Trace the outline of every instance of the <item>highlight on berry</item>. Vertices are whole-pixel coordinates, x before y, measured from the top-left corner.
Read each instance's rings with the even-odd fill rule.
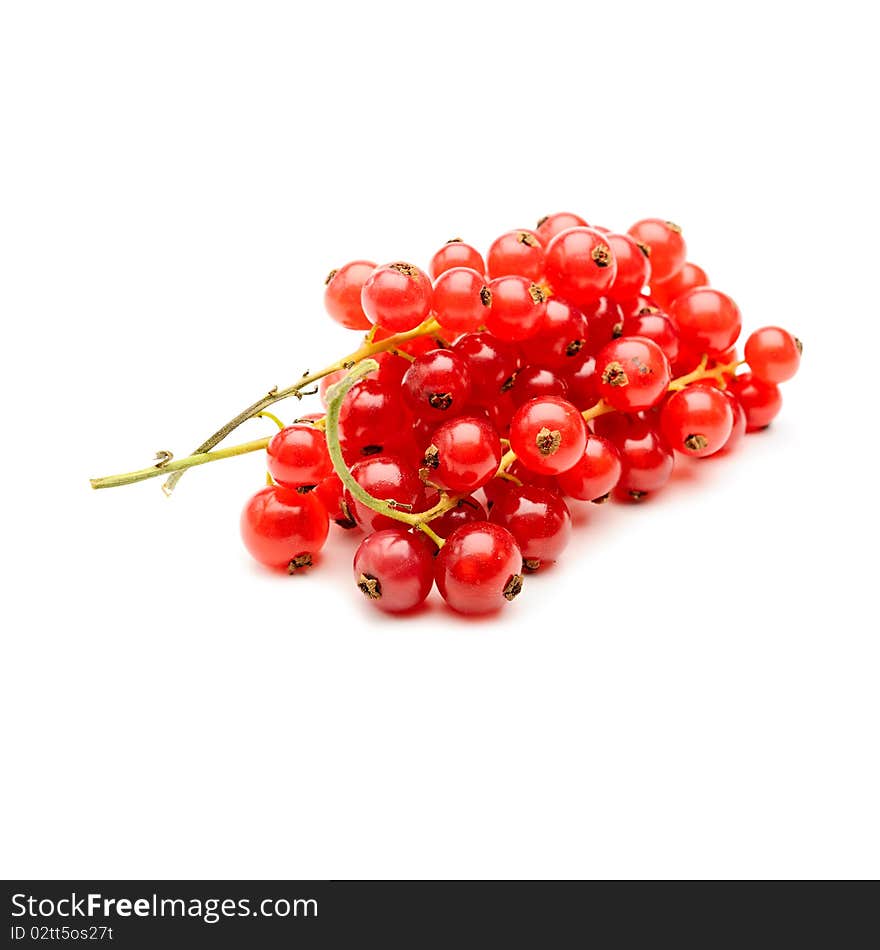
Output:
[[[404,260],[380,264],[361,259],[330,269],[323,300],[329,317],[362,336],[349,354],[281,389],[274,387],[180,459],[163,449],[146,468],[90,481],[94,488],[118,487],[161,476],[167,495],[189,468],[247,453],[264,453],[265,482],[246,503],[240,517],[241,538],[248,552],[265,567],[297,576],[315,569],[331,530],[363,533],[353,562],[351,595],[386,613],[415,612],[436,589],[449,607],[464,614],[482,614],[505,608],[521,594],[525,578],[562,557],[572,531],[571,504],[642,501],[664,487],[673,473],[677,455],[701,458],[732,451],[746,434],[767,427],[781,409],[780,385],[796,375],[803,344],[786,329],[767,325],[750,333],[739,356],[742,317],[734,299],[711,285],[706,270],[689,260],[682,228],[663,218],[645,218],[622,233],[591,224],[571,211],[544,216],[534,227],[505,230],[484,254],[458,237],[441,245],[425,270]],[[245,421],[266,417],[278,428],[274,435],[221,447]],[[317,393],[323,411],[296,415],[286,425],[269,408]]]

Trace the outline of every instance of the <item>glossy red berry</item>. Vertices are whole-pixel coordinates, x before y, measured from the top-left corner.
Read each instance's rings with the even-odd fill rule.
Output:
[[[533,231],[524,230],[506,232],[494,241],[489,250],[487,257],[488,276],[494,278],[510,275],[519,275],[538,282],[543,276],[544,268],[544,250],[541,242]]]
[[[712,356],[726,350],[736,342],[742,326],[740,311],[735,302],[727,295],[713,288],[699,287],[685,292],[672,303],[669,313],[680,335],[682,344],[692,350]]]
[[[326,310],[332,318],[346,328],[357,330],[368,330],[372,325],[364,312],[361,302],[362,288],[377,266],[373,262],[358,260],[349,263],[338,269],[331,271],[326,280],[324,300]]]
[[[431,309],[433,289],[431,282],[427,275],[414,265],[402,262],[397,262],[377,267],[363,285],[361,300],[363,309],[370,321],[394,333],[413,329],[426,319]]]
[[[366,378],[355,383],[344,398],[339,415],[339,434],[346,460],[382,453],[386,448],[396,446],[405,432],[406,413],[399,391],[384,385],[378,379]]]
[[[329,519],[326,511],[314,492],[303,493],[280,486],[271,486],[258,491],[246,504],[240,519],[241,536],[247,549],[256,560],[269,567],[287,569],[291,574],[310,566],[326,541],[329,529]]]
[[[617,484],[621,476],[622,468],[619,452],[610,440],[588,432],[584,452],[580,460],[569,470],[557,476],[559,486],[565,494],[573,498],[586,501],[597,501],[604,500]]]
[[[547,278],[556,295],[577,307],[589,306],[605,295],[615,279],[617,270],[613,253],[604,234],[591,228],[579,227],[558,233],[551,241],[545,252],[545,270]]]
[[[647,249],[651,268],[652,279],[656,282],[668,281],[684,265],[686,258],[686,247],[680,227],[671,222],[656,218],[648,218],[640,221],[629,228],[628,233],[634,240]]]
[[[691,262],[685,262],[679,271],[667,280],[663,281],[651,281],[651,293],[657,302],[667,307],[676,299],[688,290],[709,285],[709,279],[705,271],[697,265]]]
[[[551,297],[546,303],[544,313],[537,331],[528,341],[524,348],[530,363],[562,371],[574,365],[587,344],[588,330],[587,320],[581,312],[563,301]]]
[[[747,421],[747,431],[750,432],[765,428],[778,414],[782,405],[782,398],[780,390],[775,384],[763,382],[752,373],[744,373],[735,377],[729,388],[740,403],[745,412]]]
[[[337,473],[333,472],[315,486],[314,492],[327,512],[330,519],[343,529],[355,528],[357,524],[351,516],[344,499],[344,486]]]
[[[614,444],[620,454],[622,469],[616,492],[624,497],[639,501],[646,494],[655,492],[664,486],[671,476],[674,466],[674,460],[672,451],[650,420],[634,417],[620,417],[616,418],[614,428],[604,433]]]
[[[659,345],[670,364],[674,364],[678,359],[680,347],[679,334],[671,320],[667,315],[659,311],[647,310],[624,318],[620,335],[626,337],[638,336],[652,340]]]
[[[431,483],[456,494],[468,494],[484,486],[497,472],[501,458],[501,444],[497,432],[486,420],[475,416],[463,416],[444,422],[433,434],[422,463],[425,470],[424,478]]]
[[[594,303],[585,308],[583,312],[588,325],[587,348],[593,353],[598,352],[606,343],[620,335],[622,329],[624,317],[623,308],[609,297],[602,297]]]
[[[627,301],[641,294],[644,288],[650,281],[651,267],[647,248],[637,242],[634,238],[627,234],[610,233],[605,236],[615,259],[617,268],[615,278],[608,290],[608,295],[618,301]]]
[[[448,242],[434,254],[430,266],[431,277],[435,280],[444,272],[455,267],[463,267],[475,270],[482,275],[486,273],[486,267],[482,255],[472,246],[456,238]]]
[[[430,522],[430,526],[440,537],[447,538],[459,527],[465,524],[487,520],[487,514],[483,505],[470,495],[458,500],[454,506]]]
[[[528,278],[514,275],[491,279],[489,286],[492,298],[485,325],[490,333],[502,340],[510,342],[524,340],[532,336],[538,331],[544,314],[546,297],[542,289]]]
[[[434,563],[431,551],[419,538],[400,528],[391,528],[376,532],[362,541],[354,556],[353,572],[356,585],[370,604],[386,612],[396,613],[408,611],[423,603],[433,586]]]
[[[518,407],[535,398],[547,396],[567,397],[568,387],[562,376],[558,375],[551,370],[536,366],[526,366],[517,372],[510,392],[514,405]]]
[[[422,419],[440,419],[457,414],[466,407],[471,394],[470,374],[467,362],[459,353],[452,349],[435,349],[417,358],[408,368],[403,379],[402,392],[405,403]]]
[[[453,345],[453,351],[464,358],[468,366],[472,387],[472,398],[482,404],[491,406],[498,399],[504,385],[513,375],[519,365],[519,352],[515,345],[501,340],[487,332],[465,334]]]
[[[711,455],[723,448],[732,433],[734,418],[732,406],[721,390],[708,385],[694,384],[672,394],[664,404],[660,414],[661,429],[666,442],[675,450],[690,456],[700,458]]]
[[[523,465],[540,474],[554,475],[567,470],[577,463],[584,450],[586,439],[586,425],[580,412],[567,400],[557,397],[542,397],[526,403],[515,412],[510,427],[510,445]]]
[[[579,410],[584,410],[594,405],[599,400],[598,387],[598,378],[596,374],[596,360],[595,355],[588,353],[581,353],[576,364],[564,377],[568,391],[567,397]]]
[[[779,327],[771,326],[754,331],[748,338],[745,345],[745,359],[753,375],[764,383],[777,384],[787,381],[795,375],[799,367],[802,350],[802,343],[789,332]]]
[[[733,417],[733,423],[731,433],[726,442],[723,448],[723,452],[729,452],[735,449],[746,433],[747,429],[747,419],[746,414],[739,400],[729,388],[721,391],[731,406]]]
[[[279,432],[271,439],[267,448],[267,466],[269,473],[276,482],[286,487],[315,486],[333,471],[324,433],[321,429],[309,424],[299,424],[287,427]]]
[[[605,345],[597,355],[596,366],[598,377],[597,387],[601,397],[616,410],[626,413],[633,413],[656,406],[665,396],[670,380],[670,366],[662,350],[653,340],[637,337],[622,337]]]
[[[423,487],[415,469],[402,460],[391,455],[380,455],[365,459],[352,466],[351,473],[358,485],[375,498],[394,502],[401,510],[409,512],[417,507],[423,496]],[[349,490],[345,490],[345,501],[352,518],[364,529],[370,531],[399,527],[400,522],[391,517],[378,513],[355,498]]]
[[[536,225],[535,233],[545,248],[557,234],[574,227],[587,227],[587,223],[581,216],[568,212],[559,212],[541,218]]]
[[[434,313],[443,330],[456,334],[471,332],[485,324],[492,300],[492,295],[481,274],[471,268],[451,268],[440,275],[435,283],[433,299]]]
[[[522,589],[522,555],[513,535],[504,528],[489,522],[472,522],[456,529],[448,538],[435,559],[435,578],[439,592],[450,607],[464,614],[477,614],[493,612],[513,600]]]
[[[503,493],[492,507],[489,519],[494,523],[500,525],[512,533],[521,551],[524,569],[529,572],[537,571],[543,564],[557,560],[569,541],[571,533],[571,517],[567,506],[559,493],[532,485],[525,484],[518,486],[511,484],[509,490]]]

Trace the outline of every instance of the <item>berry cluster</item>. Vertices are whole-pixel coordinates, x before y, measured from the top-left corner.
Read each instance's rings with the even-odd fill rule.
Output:
[[[676,453],[700,458],[731,449],[746,432],[766,427],[782,407],[778,386],[797,372],[802,344],[783,328],[765,327],[748,336],[741,361],[735,348],[741,329],[740,311],[732,298],[710,286],[705,270],[688,261],[680,227],[659,219],[640,220],[624,234],[591,225],[570,212],[543,218],[533,230],[508,231],[493,242],[486,257],[457,238],[436,251],[427,273],[411,263],[351,262],[328,275],[324,302],[332,319],[367,336],[355,353],[284,391],[272,391],[179,463],[164,452],[156,467],[170,472],[169,489],[187,466],[266,446],[269,483],[249,500],[240,519],[243,542],[258,562],[294,573],[312,565],[328,536],[330,522],[365,534],[354,556],[354,582],[368,602],[391,613],[412,610],[426,599],[434,585],[451,608],[464,613],[489,613],[515,598],[522,588],[524,575],[560,558],[571,534],[571,501],[639,500],[663,487],[672,473]],[[299,418],[270,439],[227,450],[211,451],[233,428],[317,380],[325,412]],[[93,481],[95,487],[129,483],[157,473],[149,470]]]

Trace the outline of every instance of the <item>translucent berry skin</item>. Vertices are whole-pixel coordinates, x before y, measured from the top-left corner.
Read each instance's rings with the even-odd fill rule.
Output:
[[[771,326],[754,331],[747,339],[744,350],[745,358],[753,375],[764,383],[777,384],[787,381],[795,375],[799,367],[802,348],[800,341],[789,332],[779,327]]]
[[[602,297],[597,301],[585,308],[584,313],[588,326],[587,347],[591,352],[596,353],[608,342],[620,334],[624,318],[623,308],[608,297]]]
[[[425,478],[431,483],[456,494],[469,494],[479,489],[496,475],[501,458],[501,444],[497,432],[486,420],[475,416],[462,416],[444,423],[433,434],[423,464],[427,470]]]
[[[587,223],[581,216],[568,212],[559,212],[544,217],[538,223],[535,230],[536,235],[545,248],[557,234],[574,227],[588,227]]]
[[[670,364],[674,364],[679,357],[680,343],[679,334],[670,318],[662,312],[652,312],[638,313],[624,318],[621,335],[625,337],[639,336],[652,340],[659,345]]]
[[[340,477],[333,472],[316,485],[314,492],[327,512],[330,519],[343,529],[350,529],[357,526],[344,502],[344,487]]]
[[[519,352],[515,345],[501,340],[486,331],[463,335],[453,346],[453,351],[463,357],[468,365],[472,388],[472,398],[482,404],[492,405],[501,393],[501,388],[511,377],[519,365]]]
[[[607,434],[620,454],[622,469],[617,488],[617,494],[636,500],[663,487],[671,476],[674,466],[673,452],[651,422],[637,417],[620,417],[612,433]]]
[[[685,292],[672,303],[669,314],[680,335],[682,343],[686,348],[713,356],[726,350],[736,342],[742,327],[740,311],[735,302],[727,295],[713,288],[701,287]]]
[[[691,262],[685,262],[681,268],[671,277],[665,281],[654,280],[651,285],[651,295],[659,303],[664,306],[668,306],[676,299],[688,290],[709,285],[709,278],[705,271],[697,265]]]
[[[296,488],[302,486],[316,485],[331,473],[333,469],[326,443],[324,432],[312,425],[304,424],[289,426],[279,432],[271,439],[267,448],[267,466],[269,473],[276,482],[286,487]]]
[[[494,278],[510,275],[518,275],[526,277],[533,281],[538,281],[543,277],[544,267],[544,251],[541,241],[533,231],[525,230],[509,231],[500,236],[492,243],[487,256],[488,276]]]
[[[524,466],[540,474],[556,475],[574,466],[583,454],[586,440],[586,426],[582,416],[573,404],[559,397],[542,397],[530,401],[519,408],[513,416],[510,429],[510,445]]]
[[[608,290],[608,295],[617,301],[627,301],[641,294],[644,287],[650,282],[651,266],[648,255],[633,237],[627,234],[608,233],[606,238],[616,261],[617,269],[615,278]]]
[[[622,468],[619,452],[609,440],[600,436],[588,433],[584,452],[579,462],[572,468],[558,476],[558,483],[563,492],[570,497],[586,501],[592,501],[604,498],[616,487],[621,476]]]
[[[639,337],[622,337],[605,345],[596,357],[597,385],[600,396],[618,411],[625,413],[633,413],[650,408],[660,402],[665,395],[671,378],[669,363],[661,348],[652,340]]]
[[[353,571],[355,583],[372,606],[390,613],[398,613],[412,610],[425,601],[433,585],[434,564],[431,550],[417,537],[404,530],[393,528],[379,531],[363,539],[354,556]]]
[[[568,385],[563,378],[552,371],[538,366],[526,366],[517,372],[513,385],[510,392],[514,404],[517,408],[534,398],[549,396],[567,397]]]
[[[492,508],[489,520],[511,531],[522,553],[524,570],[531,572],[538,570],[542,565],[556,560],[568,544],[571,534],[571,518],[569,510],[559,493],[532,485],[515,486],[511,484],[509,490],[503,493]]]
[[[566,373],[564,377],[568,390],[567,398],[579,409],[584,410],[595,404],[599,400],[598,389],[598,378],[596,374],[596,360],[595,355],[588,353],[582,353],[573,369]]]
[[[401,262],[397,262],[377,267],[363,285],[361,301],[364,312],[370,321],[394,333],[407,331],[414,328],[426,319],[431,309],[433,289],[429,276],[413,265]]]
[[[721,391],[730,404],[733,415],[733,423],[731,433],[726,442],[723,448],[724,453],[729,452],[734,450],[741,441],[746,433],[747,427],[747,419],[746,414],[738,398],[728,389]]]
[[[280,486],[270,486],[259,491],[249,500],[243,510],[240,521],[241,536],[247,550],[259,562],[269,567],[293,571],[309,566],[326,541],[329,530],[329,520],[326,510],[313,492],[302,493]]]
[[[388,455],[371,456],[352,466],[351,473],[359,485],[373,497],[384,500],[393,500],[404,510],[410,511],[417,507],[423,495],[423,486],[414,467],[408,465],[401,459]],[[399,527],[399,521],[375,511],[360,502],[346,489],[345,502],[352,517],[363,530],[372,531]]]
[[[550,242],[545,251],[545,270],[546,276],[556,295],[577,307],[589,306],[605,295],[616,277],[617,269],[613,253],[604,234],[591,228],[577,227],[557,234]]]
[[[420,418],[440,420],[458,414],[467,404],[471,394],[470,371],[466,360],[453,349],[435,349],[417,358],[411,363],[404,376],[401,391],[405,402]]]
[[[444,272],[455,267],[463,267],[473,269],[482,275],[486,274],[486,266],[482,255],[472,246],[458,239],[448,242],[435,253],[430,264],[430,276],[435,280]]]
[[[452,268],[443,272],[438,278],[434,286],[433,305],[436,318],[444,330],[457,334],[475,331],[485,323],[491,303],[492,296],[481,274],[470,268]]]
[[[455,506],[430,522],[430,526],[440,537],[447,538],[459,527],[465,524],[487,520],[487,514],[483,505],[471,496],[459,499]]]
[[[385,386],[378,379],[368,378],[357,381],[343,400],[339,417],[339,432],[346,459],[381,453],[387,446],[396,444],[404,433],[406,414],[399,392]]]
[[[775,384],[766,383],[759,379],[752,373],[744,373],[735,377],[729,388],[740,403],[745,412],[747,423],[747,433],[766,428],[781,410],[782,402],[781,392]]]
[[[496,611],[511,601],[520,592],[522,581],[522,555],[513,535],[504,528],[489,522],[472,522],[456,529],[448,538],[435,559],[435,578],[439,592],[452,609],[465,614],[482,614]]]
[[[581,312],[563,301],[551,298],[546,303],[541,322],[535,335],[530,338],[525,348],[530,363],[562,371],[575,364],[578,357],[586,346],[588,334],[587,320]]]
[[[524,340],[534,335],[539,329],[545,311],[545,297],[539,286],[528,278],[515,275],[510,275],[491,280],[489,286],[492,297],[492,301],[485,324],[490,333],[502,340],[512,342]]]
[[[692,457],[703,458],[721,450],[729,439],[733,427],[734,415],[730,402],[720,390],[711,386],[695,384],[672,394],[663,405],[660,415],[661,430],[666,441],[674,450]]]
[[[679,227],[671,222],[656,218],[648,218],[638,222],[628,229],[628,233],[634,240],[648,249],[652,278],[656,282],[667,281],[682,268],[686,260],[686,245]]]
[[[373,262],[358,260],[346,264],[342,267],[331,272],[325,282],[325,290],[324,301],[327,312],[335,321],[347,328],[357,330],[368,330],[372,325],[364,312],[361,302],[361,294],[364,285],[377,266]]]

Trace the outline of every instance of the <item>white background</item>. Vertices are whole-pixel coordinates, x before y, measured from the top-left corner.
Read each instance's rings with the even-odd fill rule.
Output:
[[[877,325],[876,52],[864,4],[389,3],[356,4],[184,3],[4,3],[0,17],[0,308],[3,324],[3,827],[0,869],[4,876],[209,877],[875,876],[880,874],[876,473]],[[159,448],[182,454],[263,391],[341,354],[353,341],[322,315],[323,276],[350,257],[426,261],[453,234],[485,247],[497,234],[563,208],[619,229],[652,214],[682,223],[693,258],[741,304],[747,329],[781,322],[805,341],[802,374],[786,386],[783,415],[735,456],[685,468],[664,495],[638,507],[583,508],[569,554],[498,618],[467,623],[435,605],[417,619],[393,620],[367,609],[349,580],[354,538],[335,537],[319,570],[287,580],[252,565],[238,542],[238,510],[263,477],[259,455],[190,472],[169,501],[153,483],[95,494],[86,478],[144,466]],[[242,429],[242,440],[270,432],[261,420]]]

